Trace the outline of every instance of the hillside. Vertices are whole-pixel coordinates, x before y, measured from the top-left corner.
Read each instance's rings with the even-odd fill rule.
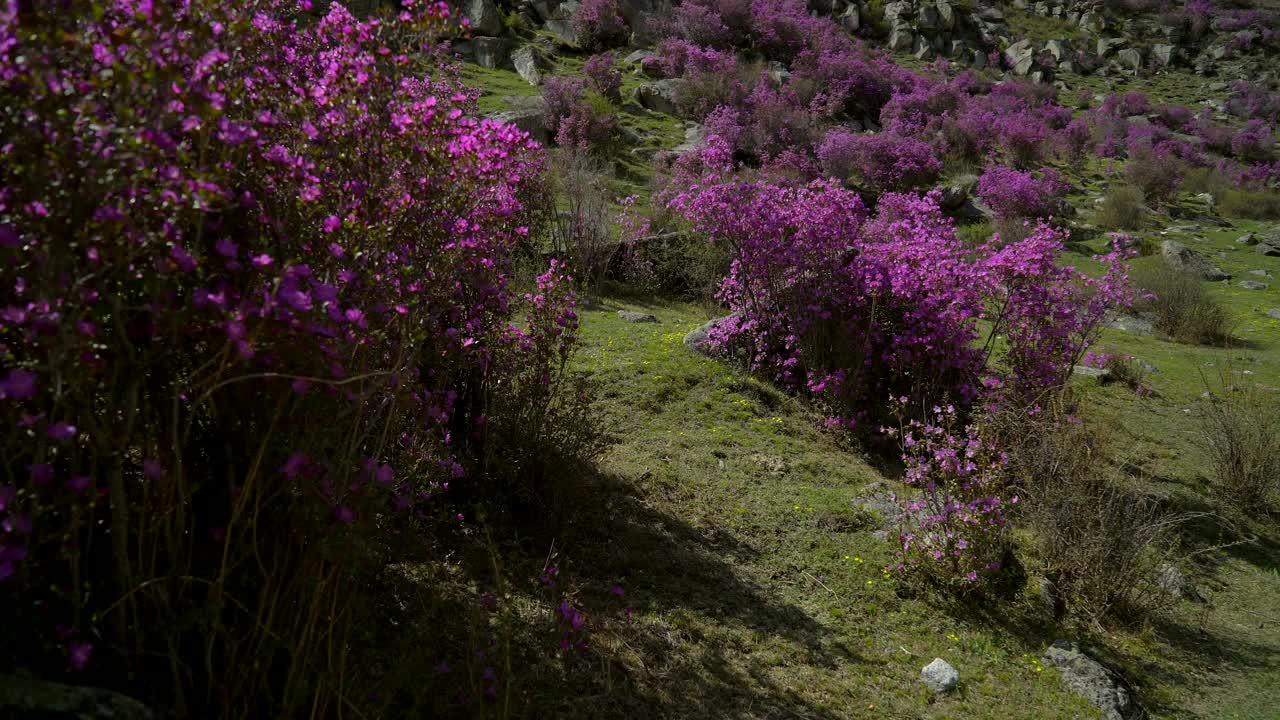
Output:
[[[7,441],[0,497],[0,602],[15,631],[0,644],[0,716],[112,717],[935,718],[1275,719],[1280,707],[1280,41],[1280,4],[1261,0],[979,2],[975,0],[467,0],[459,5],[267,2],[254,11],[198,0],[189,8],[76,0],[77,13],[16,5],[0,12],[0,84],[15,101],[0,113],[0,309],[0,401]]]

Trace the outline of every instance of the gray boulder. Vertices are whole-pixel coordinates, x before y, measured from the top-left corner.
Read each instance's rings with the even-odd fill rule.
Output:
[[[1280,320],[1280,308],[1277,308],[1266,311],[1265,315],[1270,318]]]
[[[38,718],[42,720],[153,720],[158,715],[134,699],[105,689],[48,682],[12,675],[0,675],[0,718]]]
[[[1107,368],[1099,368],[1082,365],[1075,365],[1073,368],[1073,374],[1085,377],[1097,378],[1101,381],[1111,376],[1111,370]]]
[[[1113,51],[1125,46],[1127,42],[1124,38],[1099,38],[1096,44],[1096,55],[1101,58],[1105,58]]]
[[[1269,240],[1260,242],[1255,246],[1255,252],[1265,256],[1280,257],[1280,241]]]
[[[544,27],[558,42],[564,45],[576,45],[577,39],[572,19],[580,4],[575,0],[567,0],[553,10],[550,17],[546,20]]]
[[[1258,244],[1258,240],[1255,235],[1251,233],[1248,233],[1238,238],[1237,238],[1235,242],[1242,245],[1253,246]]]
[[[922,669],[921,678],[925,685],[935,692],[941,693],[949,691],[956,687],[960,679],[958,671],[952,666],[941,658],[936,658]]]
[[[510,110],[496,113],[490,116],[494,119],[507,124],[513,125],[526,132],[537,141],[544,143],[549,142],[550,138],[545,118],[546,110],[545,102],[541,96],[512,96],[505,99]]]
[[[1256,281],[1248,280],[1243,280],[1238,283],[1239,287],[1248,290],[1265,290],[1269,288],[1269,284]]]
[[[1032,69],[1035,62],[1034,58],[1035,52],[1034,47],[1029,40],[1023,39],[1009,46],[1004,52],[1005,57],[1009,64],[1017,75],[1026,76]]]
[[[914,33],[909,29],[898,29],[891,32],[887,44],[889,51],[904,52],[910,50],[914,44]]]
[[[735,317],[733,314],[725,317],[714,319],[709,321],[685,334],[682,341],[684,345],[696,349],[705,349],[706,344],[710,332],[720,323]]]
[[[462,13],[469,20],[471,29],[476,35],[495,36],[502,32],[503,21],[502,16],[494,0],[467,0],[462,7]]]
[[[1175,56],[1176,50],[1175,46],[1168,44],[1154,44],[1151,48],[1151,60],[1153,65],[1157,67],[1167,67],[1173,64]]]
[[[471,44],[472,56],[476,64],[489,69],[494,69],[508,65],[510,60],[509,51],[509,45],[507,39],[496,37],[473,37]]]
[[[659,323],[655,315],[625,310],[619,310],[616,315],[625,322],[634,323]]]
[[[1159,566],[1156,575],[1157,584],[1168,593],[1179,599],[1197,603],[1205,602],[1204,598],[1200,595],[1194,583],[1175,565],[1171,563],[1164,563]]]
[[[1104,720],[1136,720],[1145,717],[1145,713],[1134,697],[1128,683],[1120,675],[1083,652],[1076,643],[1058,639],[1047,649],[1042,659],[1045,665],[1057,668],[1068,687],[1101,710]]]
[[[670,114],[675,114],[676,110],[674,102],[674,96],[680,81],[676,79],[666,79],[643,84],[636,89],[636,101],[644,108],[658,112]]]
[[[841,26],[848,32],[853,33],[858,31],[860,27],[860,11],[856,4],[847,7],[839,19]]]
[[[1119,67],[1126,70],[1135,71],[1142,69],[1143,60],[1141,54],[1137,49],[1131,48],[1125,48],[1116,53],[1116,62]]]
[[[526,45],[511,53],[511,61],[516,71],[528,84],[536,86],[541,84],[543,79],[543,72],[549,67],[545,57],[540,49],[532,45]]]
[[[1071,53],[1071,48],[1069,42],[1064,40],[1053,39],[1045,43],[1044,51],[1052,56],[1056,61],[1060,62],[1070,57]]]
[[[1164,241],[1161,245],[1161,254],[1164,261],[1170,267],[1185,273],[1210,281],[1218,281],[1230,279],[1231,275],[1214,265],[1201,254],[1175,241]]]

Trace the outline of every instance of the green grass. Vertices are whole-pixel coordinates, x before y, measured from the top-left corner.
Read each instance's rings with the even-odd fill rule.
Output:
[[[882,569],[892,558],[891,546],[873,536],[878,523],[854,507],[853,498],[875,486],[900,487],[859,451],[816,429],[820,416],[807,404],[726,364],[685,349],[681,336],[709,317],[707,309],[690,303],[614,297],[582,310],[582,346],[573,363],[597,383],[602,425],[616,441],[604,456],[565,489],[568,512],[452,561],[409,569],[410,597],[443,595],[448,601],[427,606],[398,641],[466,653],[479,641],[455,634],[440,642],[441,622],[497,583],[503,607],[478,635],[495,634],[513,669],[507,677],[511,714],[530,717],[1077,718],[1098,715],[1063,686],[1055,671],[1033,663],[1052,640],[1073,634],[1039,617],[1033,590],[1007,601],[968,604],[929,596],[904,596]],[[1215,516],[1198,407],[1204,376],[1232,369],[1272,387],[1280,386],[1280,322],[1258,312],[1280,306],[1280,262],[1233,243],[1245,231],[1274,231],[1275,226],[1245,221],[1223,230],[1157,214],[1139,235],[1155,244],[1171,238],[1200,251],[1237,277],[1211,289],[1237,321],[1234,347],[1199,347],[1109,329],[1102,337],[1104,349],[1135,355],[1158,368],[1147,380],[1156,394],[1142,399],[1123,387],[1084,380],[1087,417],[1107,430],[1112,462],[1126,469],[1143,491],[1165,499],[1172,510],[1202,513],[1182,529],[1206,606],[1183,603],[1138,627],[1083,631],[1089,649],[1123,669],[1154,718],[1274,719],[1280,687],[1280,529],[1252,523],[1243,529],[1259,536],[1255,544],[1217,547],[1235,538]],[[589,651],[556,657],[554,607],[562,596],[584,610],[591,630]],[[624,106],[620,122],[652,135],[652,148],[669,148],[684,140],[679,119]],[[1154,99],[1192,104],[1208,96],[1207,82],[1166,72],[1145,89]],[[918,671],[934,657],[943,657],[962,673],[960,691],[937,698],[923,688]],[[625,153],[614,158],[619,192],[644,192],[652,172],[646,157]],[[1070,200],[1081,208],[1097,197],[1109,170],[1092,158],[1071,178],[1080,190]],[[537,93],[508,71],[471,71],[491,96]],[[1069,251],[1066,261],[1089,271],[1099,268],[1088,256],[1104,248],[1101,236]],[[614,316],[619,308],[654,313],[659,324],[628,324]],[[536,581],[548,561],[561,568],[561,584],[551,593]],[[1243,278],[1273,283],[1266,291],[1246,291],[1233,284]],[[582,58],[565,58],[555,72],[579,72]],[[628,74],[623,98],[645,79]],[[614,582],[626,589],[625,601],[608,593]],[[1273,280],[1247,274],[1258,268],[1271,270]]]
[[[1081,36],[1080,30],[1064,19],[1038,15],[1027,11],[1005,6],[1003,11],[1012,36],[1018,39],[1028,39],[1039,46],[1050,40],[1074,39]]]

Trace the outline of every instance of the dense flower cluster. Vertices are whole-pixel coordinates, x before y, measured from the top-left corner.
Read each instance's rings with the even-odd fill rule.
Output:
[[[604,95],[587,89],[587,82],[579,78],[565,77],[550,77],[545,81],[543,91],[545,125],[557,144],[564,147],[573,147],[586,151],[603,149],[608,145],[617,127],[617,119]]]
[[[527,296],[509,288],[513,253],[527,238],[524,208],[542,162],[525,133],[473,117],[475,94],[464,90],[450,66],[437,58],[429,75],[416,74],[449,10],[412,2],[395,20],[358,20],[336,3],[318,18],[282,0],[254,3],[85,1],[0,8],[0,234],[0,410],[7,424],[0,501],[0,595],[25,665],[57,669],[100,657],[126,659],[128,672],[153,679],[173,670],[171,699],[218,697],[229,715],[264,699],[288,708],[329,684],[315,676],[341,664],[347,595],[359,561],[346,554],[399,517],[427,518],[466,473],[482,439],[506,421],[488,405],[490,396],[546,398],[576,335],[572,296],[564,269],[554,265]],[[321,608],[327,620],[307,619],[307,608]],[[177,631],[200,617],[199,630]]]
[[[720,289],[720,299],[734,312],[735,320],[718,325],[713,341],[726,351],[744,353],[753,368],[823,399],[833,413],[832,423],[851,426],[874,411],[880,398],[905,396],[932,401],[947,397],[967,406],[978,394],[982,374],[1002,375],[1006,391],[1029,397],[1061,385],[1096,334],[1105,309],[1128,301],[1120,255],[1101,258],[1112,270],[1098,280],[1054,264],[1066,235],[1043,225],[1022,241],[1004,245],[996,238],[975,256],[957,239],[952,223],[939,209],[937,195],[885,194],[870,219],[858,196],[827,180],[800,187],[726,179],[725,145],[713,137],[701,167],[710,172],[669,202],[698,231],[731,250],[732,266]],[[1003,368],[989,367],[978,345],[977,319],[989,318],[1007,342]]]
[[[617,0],[582,0],[572,15],[572,24],[577,44],[586,50],[602,50],[625,45],[630,32],[627,23],[619,11]]]
[[[1065,208],[1064,199],[1069,186],[1053,169],[1046,169],[1037,174],[996,165],[988,168],[978,180],[978,195],[1001,219],[1047,219],[1061,214]]]
[[[906,470],[903,481],[919,494],[900,499],[898,562],[891,568],[898,572],[913,572],[946,583],[973,586],[1002,568],[1007,528],[1006,507],[1018,505],[1019,497],[1015,494],[1005,499],[1007,455],[994,446],[975,425],[963,426],[955,405],[933,406],[924,420],[911,418],[908,397],[889,399],[898,416],[898,425],[884,428],[883,432],[899,441]]]
[[[901,137],[888,132],[869,134],[858,134],[840,130],[830,131],[816,153],[825,174],[838,179],[852,179],[865,188],[877,192],[906,190],[929,185],[936,181],[942,169],[942,163],[933,148],[926,143],[909,137]]]

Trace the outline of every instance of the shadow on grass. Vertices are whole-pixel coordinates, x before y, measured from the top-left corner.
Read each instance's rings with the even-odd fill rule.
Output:
[[[804,611],[774,598],[735,567],[757,557],[757,551],[722,531],[699,529],[650,505],[626,480],[594,472],[575,484],[564,500],[574,510],[560,527],[491,528],[497,559],[477,538],[463,558],[433,560],[383,573],[357,635],[363,649],[361,693],[377,700],[368,717],[466,717],[649,718],[672,717],[838,717],[777,680],[778,659],[827,669],[861,662],[857,655]],[[587,618],[586,650],[557,652],[561,631],[553,609],[565,598]],[[502,621],[482,610],[484,592],[505,587],[500,603],[512,614]],[[501,692],[496,700],[484,700],[484,668],[498,666]],[[551,546],[556,549],[557,585],[550,589],[540,582]],[[626,591],[622,599],[610,591],[615,582]],[[495,582],[494,567],[500,567],[501,583]],[[444,661],[450,673],[435,671]],[[510,658],[511,672],[501,671]]]

